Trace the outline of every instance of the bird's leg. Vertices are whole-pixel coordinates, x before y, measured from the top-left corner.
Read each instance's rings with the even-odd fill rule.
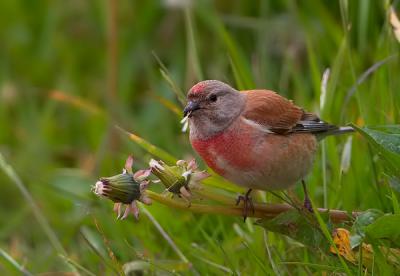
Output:
[[[245,195],[240,195],[238,196],[236,201],[236,205],[239,205],[240,202],[243,201],[243,217],[244,221],[246,220],[248,213],[248,212],[250,209],[253,215],[254,213],[254,206],[252,200],[250,196],[252,189],[249,189],[246,193]]]
[[[302,185],[304,193],[304,202],[303,204],[306,209],[312,213],[313,211],[312,205],[308,195],[308,193],[305,182],[306,181],[302,180]]]

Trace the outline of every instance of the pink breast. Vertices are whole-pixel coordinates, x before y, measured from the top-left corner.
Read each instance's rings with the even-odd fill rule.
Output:
[[[192,139],[191,142],[193,147],[205,161],[207,165],[220,175],[225,175],[226,171],[230,169],[236,169],[245,170],[254,167],[256,164],[256,159],[252,153],[253,151],[253,139],[250,130],[242,130],[232,129],[216,135],[210,138],[204,140],[196,139]]]

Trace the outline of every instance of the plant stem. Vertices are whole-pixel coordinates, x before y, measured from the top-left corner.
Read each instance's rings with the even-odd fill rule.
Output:
[[[189,204],[182,201],[178,201],[148,190],[146,192],[149,198],[162,204],[171,207],[179,209],[191,211],[195,213],[214,214],[236,216],[243,217],[243,205],[209,205],[193,203]],[[273,218],[282,213],[291,210],[295,210],[293,207],[287,204],[262,204],[254,203],[254,213],[250,212],[247,217],[264,218]],[[358,212],[353,212],[350,216],[346,211],[338,210],[330,210],[323,208],[318,208],[318,212],[328,212],[333,223],[338,223],[350,221],[360,213]]]

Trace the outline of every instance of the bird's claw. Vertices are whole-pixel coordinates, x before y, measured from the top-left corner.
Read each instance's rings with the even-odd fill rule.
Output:
[[[312,206],[310,199],[307,197],[305,197],[303,205],[303,207],[311,213],[313,213],[314,212]]]
[[[253,215],[255,213],[254,208],[253,202],[251,197],[250,196],[252,189],[249,189],[246,193],[245,195],[238,195],[237,199],[236,200],[236,205],[239,205],[242,200],[243,202],[243,216],[244,222],[245,222],[250,210]]]
[[[304,192],[304,198],[303,207],[307,210],[312,213],[314,212],[312,207],[311,200],[309,198],[308,193],[305,182],[306,181],[302,180],[302,184]]]

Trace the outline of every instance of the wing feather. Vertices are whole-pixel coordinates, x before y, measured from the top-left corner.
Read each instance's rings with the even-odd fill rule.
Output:
[[[285,98],[270,90],[251,90],[242,92],[247,94],[247,103],[243,115],[246,119],[251,120],[266,127],[272,131],[281,134],[289,132],[300,120],[304,113],[304,111]]]
[[[330,132],[339,129],[336,126],[323,121],[314,113],[306,112],[291,101],[270,90],[251,90],[242,92],[247,94],[247,102],[243,114],[244,118],[252,121],[263,126],[269,130],[277,134],[284,134],[297,132],[306,133],[314,133],[314,134]]]

